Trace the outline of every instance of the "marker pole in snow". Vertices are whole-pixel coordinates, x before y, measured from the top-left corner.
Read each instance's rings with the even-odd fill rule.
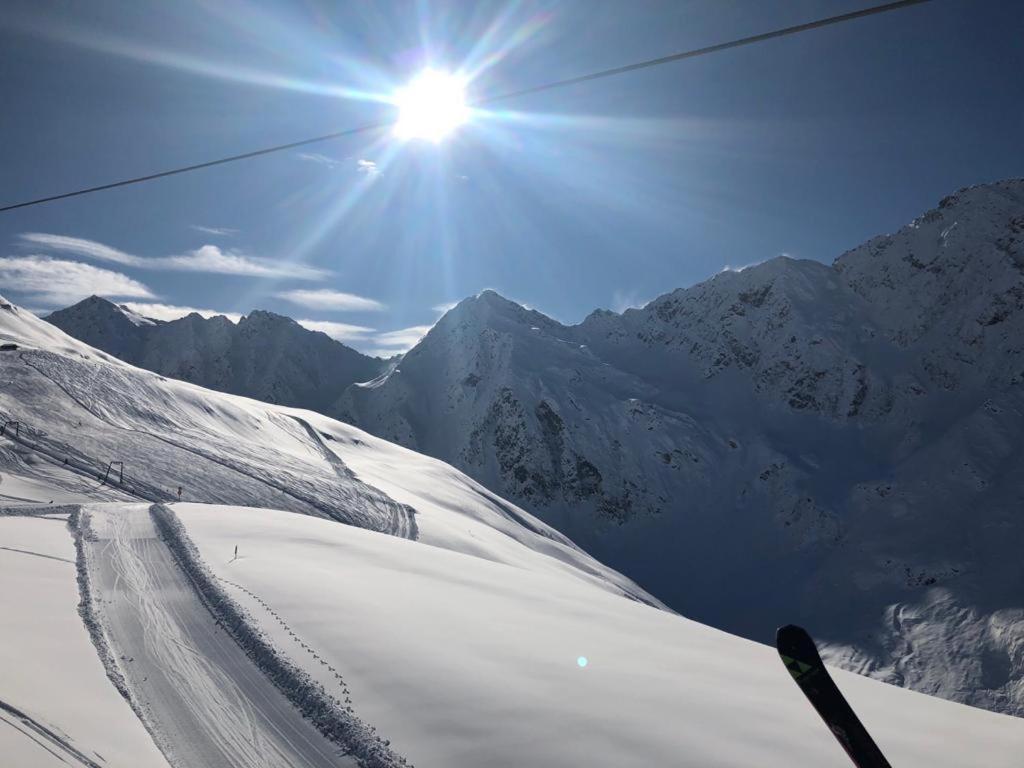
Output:
[[[118,483],[120,486],[123,482],[124,468],[123,462],[116,461],[109,462],[105,473],[102,479],[102,484],[106,484],[110,477],[111,472],[112,472],[116,466],[118,470]]]
[[[856,766],[860,768],[892,768],[864,727],[834,682],[823,663],[812,639],[804,629],[794,625],[789,625],[778,629],[776,641],[778,653],[794,680]]]

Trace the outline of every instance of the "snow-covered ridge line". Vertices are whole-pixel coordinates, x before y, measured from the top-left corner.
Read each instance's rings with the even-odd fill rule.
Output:
[[[165,505],[157,504],[149,508],[157,529],[178,564],[189,579],[201,601],[262,672],[325,737],[342,747],[366,768],[386,768],[409,767],[407,760],[394,752],[373,728],[348,711],[317,682],[287,659],[272,646],[245,609],[228,596],[204,563],[198,551],[172,509]]]
[[[374,378],[387,366],[384,361],[361,353],[319,331],[310,330],[293,319],[262,310],[254,310],[236,324],[223,317],[204,318],[196,314],[169,321],[152,321],[108,300],[94,296],[45,317],[47,323],[65,330],[73,328],[81,340],[132,364],[166,375],[218,390],[286,405],[325,409],[346,385]]]
[[[51,505],[28,507],[8,506],[0,506],[0,517],[8,516],[11,517],[46,517],[67,514],[72,515],[79,509],[78,505]]]

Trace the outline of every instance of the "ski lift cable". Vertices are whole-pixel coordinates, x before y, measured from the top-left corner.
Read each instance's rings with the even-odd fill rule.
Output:
[[[914,5],[922,4],[932,0],[901,0],[885,4],[784,28],[645,61],[613,68],[502,94],[477,101],[476,104],[485,104],[569,86],[692,58],[800,33]]]
[[[928,2],[932,0],[899,0],[892,2],[704,47],[552,82],[481,98],[471,102],[470,106],[486,105],[658,66],[809,31]],[[13,204],[0,207],[0,213],[140,183],[297,148],[379,130],[394,125],[394,120],[388,120],[212,160]]]

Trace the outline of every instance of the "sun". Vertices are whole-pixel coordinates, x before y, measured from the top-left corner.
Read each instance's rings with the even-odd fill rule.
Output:
[[[394,102],[400,110],[394,129],[395,135],[404,139],[421,139],[438,143],[469,119],[469,110],[465,100],[465,81],[461,76],[429,68],[420,72],[407,86],[396,93]]]

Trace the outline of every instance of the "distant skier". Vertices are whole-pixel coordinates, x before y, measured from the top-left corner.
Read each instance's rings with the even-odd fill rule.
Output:
[[[177,495],[180,502],[181,499],[183,490],[181,486],[180,485],[177,489]]]
[[[237,559],[238,557],[238,547],[239,546],[235,545],[234,550],[234,559]]]

